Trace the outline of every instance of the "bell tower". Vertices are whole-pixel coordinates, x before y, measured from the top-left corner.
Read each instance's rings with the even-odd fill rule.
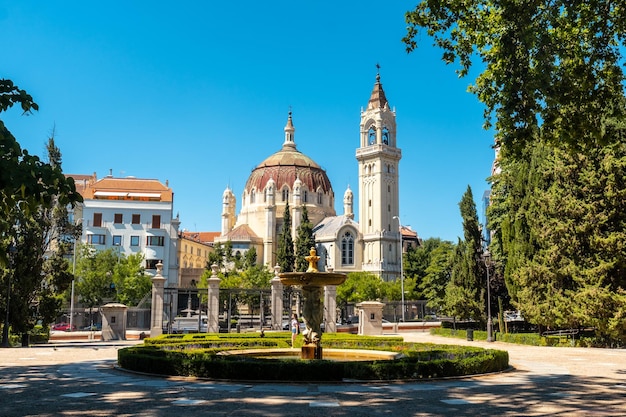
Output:
[[[399,213],[399,164],[401,157],[401,150],[397,147],[396,136],[396,110],[391,110],[380,81],[379,71],[366,109],[361,111],[360,134],[360,145],[356,151],[359,173],[359,220],[360,230],[363,237],[363,259],[362,270],[377,274],[385,281],[393,281],[400,278],[401,270],[400,227],[398,223]]]

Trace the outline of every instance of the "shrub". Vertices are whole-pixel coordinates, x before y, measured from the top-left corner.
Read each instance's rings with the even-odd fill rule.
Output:
[[[121,367],[137,371],[165,375],[192,376],[217,379],[240,380],[318,381],[367,380],[396,380],[419,379],[458,376],[499,371],[508,368],[508,352],[470,347],[451,346],[434,344],[404,343],[401,337],[371,337],[346,334],[326,334],[322,339],[323,348],[361,349],[395,351],[404,355],[401,359],[393,360],[355,361],[302,360],[290,358],[278,359],[267,359],[236,355],[217,355],[224,350],[276,347],[289,347],[291,335],[287,332],[275,332],[272,337],[258,337],[220,334],[194,335],[178,335],[174,338],[165,335],[152,339],[146,339],[144,344],[119,350],[118,361]]]

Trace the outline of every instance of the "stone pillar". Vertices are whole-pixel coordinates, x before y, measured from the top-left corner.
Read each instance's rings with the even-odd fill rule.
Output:
[[[359,328],[358,335],[382,335],[383,331],[382,324],[382,312],[384,304],[376,301],[366,301],[356,305],[359,310]]]
[[[216,264],[211,265],[212,273],[211,277],[207,280],[208,284],[208,299],[207,304],[208,308],[207,317],[207,333],[219,333],[219,292],[220,280],[217,275],[218,267]]]
[[[272,330],[282,330],[283,301],[283,286],[279,278],[280,266],[276,265],[274,268],[274,277],[271,281],[271,314],[272,318],[271,324]]]
[[[324,309],[325,333],[337,333],[337,328],[336,324],[337,322],[337,301],[336,303],[337,290],[336,286],[332,285],[325,286],[324,303]]]
[[[156,275],[152,279],[152,295],[151,318],[150,336],[155,337],[161,335],[163,332],[163,316],[164,294],[164,284],[166,280],[162,275],[163,264],[159,261],[156,266],[157,270]]]
[[[116,303],[110,303],[103,306],[101,310],[102,322],[101,340],[105,341],[118,340],[126,340],[127,305]]]

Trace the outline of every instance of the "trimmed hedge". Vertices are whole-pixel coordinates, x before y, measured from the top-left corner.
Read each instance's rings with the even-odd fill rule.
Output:
[[[237,355],[217,355],[221,351],[238,349],[283,347],[290,344],[290,332],[275,332],[272,337],[251,337],[231,334],[183,335],[167,335],[152,339],[146,339],[144,344],[118,350],[118,362],[121,367],[135,371],[163,375],[186,376],[228,380],[281,381],[408,380],[461,376],[502,371],[509,367],[508,352],[488,349],[431,344],[405,343],[398,337],[372,337],[343,334],[325,334],[322,340],[323,348],[384,350],[402,353],[404,357],[394,360],[353,361],[303,360],[290,358],[272,359],[256,358]]]

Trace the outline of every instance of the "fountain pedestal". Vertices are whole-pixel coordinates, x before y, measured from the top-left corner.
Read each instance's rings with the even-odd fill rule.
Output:
[[[317,345],[318,344],[306,344],[301,347],[301,359],[322,359],[322,347]]]
[[[301,286],[304,298],[303,316],[306,328],[303,333],[305,343],[301,351],[301,359],[322,359],[321,335],[322,336],[321,324],[323,320],[323,314],[324,310],[323,301],[323,290],[325,286],[330,285],[336,286],[344,282],[346,278],[345,274],[337,273],[319,272],[316,266],[316,264],[320,257],[316,255],[315,249],[311,247],[310,256],[304,257],[309,263],[309,269],[305,272],[292,272],[279,274],[279,278],[282,284],[288,286]]]

